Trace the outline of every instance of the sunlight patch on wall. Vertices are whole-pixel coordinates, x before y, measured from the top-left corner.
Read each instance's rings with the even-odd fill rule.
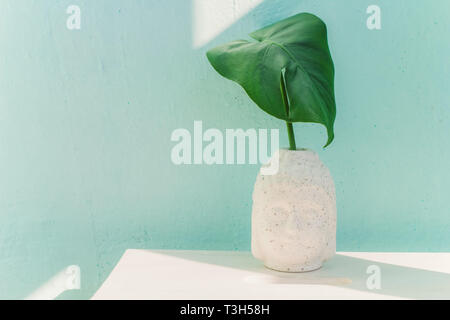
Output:
[[[232,25],[235,21],[239,19],[258,5],[264,1],[262,0],[193,0],[193,45],[195,49],[203,46],[213,39]]]

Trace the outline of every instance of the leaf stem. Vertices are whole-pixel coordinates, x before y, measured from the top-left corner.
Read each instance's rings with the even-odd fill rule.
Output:
[[[293,128],[293,124],[290,122],[286,122],[287,126],[288,135],[290,148],[288,149],[290,150],[294,150],[298,149],[296,147],[295,137]]]
[[[287,117],[289,117],[290,109],[290,105],[289,98],[287,92],[285,80],[285,73],[286,71],[283,67],[281,74],[280,84],[280,88],[285,109]],[[297,150],[296,145],[294,131],[292,122],[286,121],[287,128],[290,148],[288,149],[291,150]]]

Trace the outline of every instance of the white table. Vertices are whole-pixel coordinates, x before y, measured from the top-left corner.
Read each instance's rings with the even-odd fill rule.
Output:
[[[320,269],[312,272],[295,274],[278,272],[267,269],[248,252],[212,251],[139,250],[130,249],[126,251],[110,275],[92,299],[280,299],[446,299],[450,299],[450,253],[390,253],[340,252]],[[381,288],[376,289],[377,281],[378,270]]]

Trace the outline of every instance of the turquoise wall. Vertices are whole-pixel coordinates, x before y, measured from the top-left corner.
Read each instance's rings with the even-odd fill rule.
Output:
[[[170,160],[171,132],[178,127],[192,130],[193,120],[202,120],[205,127],[224,128],[281,128],[281,145],[288,145],[283,123],[266,115],[251,103],[240,87],[218,76],[207,63],[205,52],[214,45],[238,38],[255,29],[302,11],[315,13],[328,23],[330,44],[336,67],[336,92],[338,112],[335,130],[337,139],[325,150],[320,149],[327,137],[322,126],[296,124],[297,145],[315,149],[332,172],[337,187],[338,209],[338,250],[387,251],[450,251],[450,205],[447,200],[450,187],[450,159],[449,56],[450,4],[449,0],[345,1],[327,0],[266,0],[203,46],[193,47],[193,1],[98,0],[94,1],[2,0],[0,4],[0,298],[23,298],[66,266],[78,263],[82,272],[82,290],[64,293],[64,298],[89,298],[112,269],[126,248],[157,248],[249,250],[251,194],[258,167],[253,165],[227,166],[174,166]],[[371,4],[380,5],[382,12],[382,30],[369,31],[366,26],[366,7]],[[82,30],[70,31],[66,28],[66,8],[71,4],[80,5],[82,12]]]

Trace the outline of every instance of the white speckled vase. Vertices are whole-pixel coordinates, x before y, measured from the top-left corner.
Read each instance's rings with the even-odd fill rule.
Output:
[[[279,271],[290,272],[305,272],[320,268],[323,262],[335,255],[336,241],[336,200],[334,183],[329,171],[315,152],[306,149],[292,150],[282,149],[275,153],[269,163],[279,156],[279,169],[276,175],[266,175],[258,174],[253,193],[252,226],[252,252],[254,257],[262,261],[266,267]]]

